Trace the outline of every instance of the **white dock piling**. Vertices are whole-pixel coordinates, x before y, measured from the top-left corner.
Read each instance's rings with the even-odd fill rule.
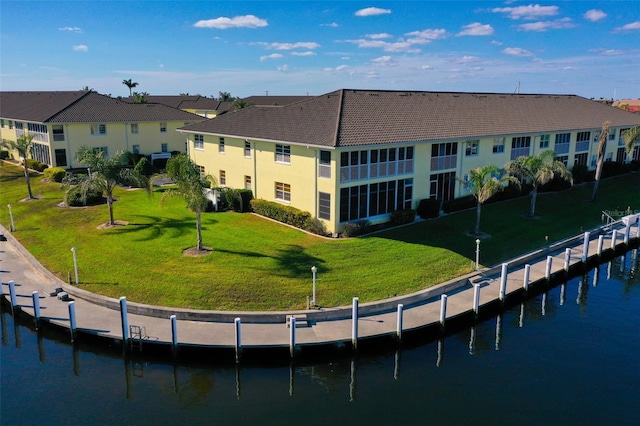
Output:
[[[129,341],[129,329],[128,322],[127,305],[127,301],[125,296],[119,298],[120,303],[121,323],[122,327],[123,345],[125,352]]]
[[[292,315],[290,318],[290,340],[289,344],[290,350],[290,355],[292,358],[294,357],[296,341],[296,320],[295,316]]]
[[[10,300],[11,308],[13,309],[17,307],[17,302],[15,288],[15,282],[11,279],[8,283],[9,288]]]
[[[40,315],[40,306],[39,293],[38,291],[34,291],[33,290],[32,295],[34,314],[34,318],[37,330],[39,327],[41,313]]]
[[[480,291],[480,284],[474,284],[474,291],[473,306],[473,310],[476,316],[478,315],[479,311]]]
[[[178,340],[177,321],[177,317],[175,314],[170,316],[171,329],[172,333],[172,350],[174,354],[176,353],[178,345]]]
[[[508,272],[508,263],[502,263],[501,276],[500,286],[499,293],[499,297],[500,301],[504,302],[506,293],[506,289]]]
[[[397,307],[397,322],[396,333],[398,340],[402,340],[403,322],[403,304],[398,304]]]
[[[598,240],[597,251],[597,255],[600,256],[601,256],[603,248],[604,235],[599,235]]]
[[[441,296],[440,315],[440,324],[444,329],[446,320],[447,302],[448,297],[446,294],[442,294]]]
[[[76,338],[76,333],[77,325],[75,307],[75,303],[76,302],[72,301],[68,303],[68,310],[69,314],[70,326],[71,342],[74,342]]]
[[[530,280],[530,276],[531,266],[530,264],[526,264],[524,269],[523,288],[526,291],[528,291],[528,288]]]
[[[357,349],[358,333],[358,314],[359,298],[354,296],[352,303],[352,341],[353,349],[355,350]]]
[[[590,237],[590,233],[585,231],[584,235],[583,248],[582,263],[586,263],[588,259],[589,245]]]
[[[565,253],[564,268],[565,272],[569,272],[570,265],[571,259],[571,248],[567,248],[565,249]]]
[[[547,256],[546,266],[545,273],[545,277],[548,281],[550,279],[551,275],[551,273],[553,258],[552,256]]]
[[[610,248],[614,251],[617,243],[617,230],[614,229],[612,232],[612,235]]]
[[[235,331],[235,347],[236,359],[236,363],[239,363],[240,358],[241,344],[241,319],[237,317],[234,319]]]

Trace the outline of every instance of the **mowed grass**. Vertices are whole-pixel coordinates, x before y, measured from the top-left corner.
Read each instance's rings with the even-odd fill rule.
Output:
[[[36,175],[31,181],[37,201],[23,201],[27,194],[22,168],[5,163],[0,168],[0,223],[9,228],[8,204],[12,205],[16,228],[13,235],[52,272],[65,281],[69,272],[73,275],[72,247],[77,247],[80,288],[112,297],[126,296],[129,301],[158,305],[200,309],[231,310],[283,310],[304,308],[311,291],[311,266],[318,266],[317,301],[321,307],[347,305],[355,295],[365,302],[418,291],[471,271],[475,252],[475,238],[466,234],[475,224],[475,209],[359,238],[334,240],[320,238],[251,214],[209,213],[203,215],[203,243],[215,250],[203,258],[184,256],[182,251],[196,244],[195,216],[179,198],[160,206],[160,188],[151,197],[142,190],[116,189],[115,218],[129,224],[110,229],[97,229],[109,219],[106,205],[78,208],[59,207],[63,194],[59,184],[46,182]],[[561,193],[543,194],[538,198],[537,219],[524,218],[530,199],[524,198],[482,207],[482,231],[492,235],[481,242],[481,264],[491,265],[544,245],[546,235],[550,242],[570,236],[600,224],[602,210],[623,210],[630,206],[637,209],[640,202],[640,183],[637,173],[601,182],[598,203],[589,202],[592,185],[586,184]]]

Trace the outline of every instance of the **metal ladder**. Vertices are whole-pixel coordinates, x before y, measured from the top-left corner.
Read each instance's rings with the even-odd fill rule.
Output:
[[[130,347],[132,351],[137,348],[142,353],[142,342],[146,337],[146,332],[145,327],[141,326],[133,325],[129,325],[130,339]]]

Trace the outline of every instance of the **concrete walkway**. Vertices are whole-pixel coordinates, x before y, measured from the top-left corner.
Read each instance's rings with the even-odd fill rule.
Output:
[[[555,278],[562,279],[579,273],[589,267],[638,246],[638,223],[627,226],[629,235],[625,245],[625,225],[619,222],[609,228],[592,231],[588,244],[587,262],[583,262],[584,248],[584,235],[510,261],[505,278],[501,276],[502,265],[437,286],[426,291],[385,301],[359,305],[355,344],[361,339],[396,335],[401,317],[401,333],[433,326],[440,327],[442,308],[441,295],[446,294],[446,322],[466,315],[475,318],[475,298],[478,294],[478,312],[501,299],[505,300],[523,293],[525,270],[529,270],[529,286],[546,285]],[[34,292],[38,292],[41,322],[70,329],[70,302],[61,300],[55,295],[56,289],[63,288],[73,300],[77,324],[76,339],[82,339],[85,334],[102,337],[110,343],[123,341],[123,328],[118,301],[87,293],[65,284],[43,268],[13,237],[9,232],[0,226],[0,231],[7,239],[0,242],[0,275],[3,297],[11,303],[9,281],[13,281],[15,292],[15,309],[34,317]],[[178,347],[188,346],[214,348],[291,348],[292,334],[285,319],[290,313],[256,313],[240,312],[211,314],[203,311],[176,310],[127,303],[127,324],[144,327],[143,345],[159,344],[171,347],[174,337],[178,342]],[[351,306],[341,308],[295,312],[297,319],[294,349],[314,345],[354,345],[354,326]],[[571,248],[569,271],[565,272],[566,248]],[[177,333],[173,331],[170,316],[177,313],[180,319],[175,320]],[[240,339],[236,334],[235,318],[240,318]],[[552,257],[551,267],[548,272],[548,256]],[[611,239],[613,228],[617,234],[616,240]],[[397,304],[403,304],[401,316]]]

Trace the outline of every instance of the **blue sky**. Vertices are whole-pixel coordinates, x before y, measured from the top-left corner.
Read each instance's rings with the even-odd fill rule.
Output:
[[[39,1],[0,1],[0,90],[78,90],[86,86],[112,96],[129,95],[122,81],[129,78],[138,83],[137,91],[158,95],[186,93],[217,96],[221,90],[242,97],[253,95],[318,95],[341,88],[484,92],[525,93],[569,93],[591,98],[640,98],[640,6],[637,0],[607,1],[498,2],[488,1],[322,1]]]

